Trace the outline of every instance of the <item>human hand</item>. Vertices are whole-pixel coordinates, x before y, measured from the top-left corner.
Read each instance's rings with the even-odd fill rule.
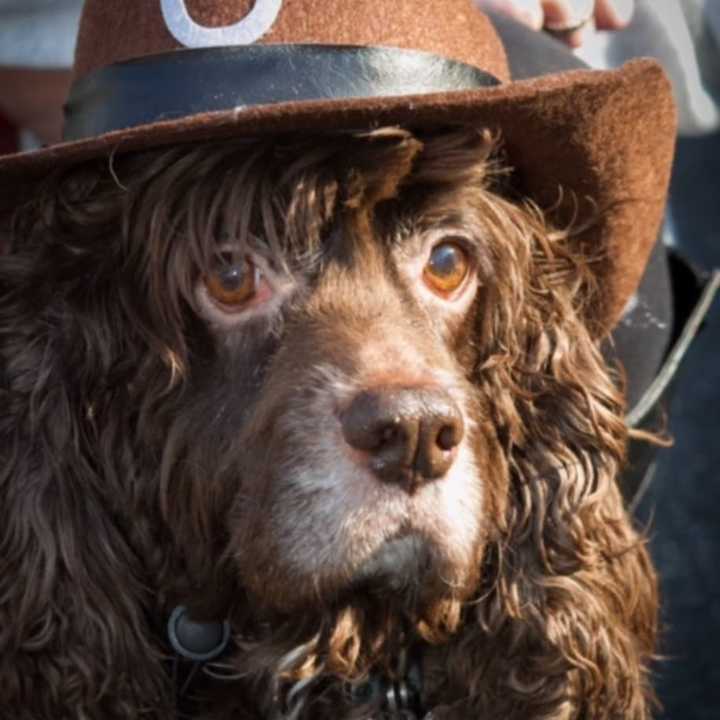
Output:
[[[618,30],[627,26],[633,14],[635,4],[633,0],[474,0],[481,9],[496,11],[509,16],[537,30],[544,29],[574,48],[579,47],[595,30]]]

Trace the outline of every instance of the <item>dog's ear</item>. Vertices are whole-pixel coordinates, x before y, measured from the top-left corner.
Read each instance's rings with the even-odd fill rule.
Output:
[[[595,344],[588,334],[555,331],[541,334],[526,348],[533,361],[516,374],[486,368],[478,382],[481,392],[491,396],[499,443],[504,444],[510,472],[506,514],[495,522],[483,569],[485,579],[470,623],[447,659],[449,672],[464,678],[468,687],[484,688],[465,708],[466,715],[512,717],[514,708],[522,707],[526,716],[564,716],[565,703],[580,703],[580,716],[645,719],[652,695],[647,676],[655,641],[658,606],[656,578],[642,537],[631,526],[616,481],[623,450],[624,430],[620,405],[597,358]],[[477,647],[475,665],[466,662],[470,647]]]
[[[505,200],[489,198],[496,221],[485,236],[496,262],[494,276],[482,290],[476,318],[479,355],[474,381],[485,402],[509,469],[505,515],[495,521],[487,552],[480,598],[457,658],[449,660],[451,672],[466,673],[469,687],[488,687],[473,701],[472,712],[510,718],[520,706],[527,716],[562,716],[564,704],[583,702],[582,716],[645,718],[649,692],[645,675],[653,647],[657,607],[656,582],[647,552],[626,513],[615,481],[624,458],[627,435],[622,398],[602,358],[589,321],[594,276],[589,263],[568,234],[551,230],[537,207],[506,204]],[[470,669],[466,659],[471,644],[476,641],[478,663]],[[497,707],[497,698],[506,698],[505,715]]]
[[[113,505],[119,483],[133,482],[136,474],[121,417],[104,414],[113,394],[112,375],[119,369],[108,360],[132,353],[126,337],[118,337],[118,326],[106,326],[102,318],[109,319],[101,306],[85,315],[68,311],[69,294],[90,280],[80,272],[74,274],[68,264],[76,248],[69,247],[65,257],[53,256],[60,265],[47,265],[50,256],[28,244],[24,251],[0,258],[0,549],[0,698],[5,711],[17,717],[62,717],[71,706],[93,717],[112,715],[108,698],[125,698],[154,706],[168,701],[162,669],[154,659],[144,609],[146,598],[141,564],[120,529]],[[75,277],[75,287],[60,279]]]

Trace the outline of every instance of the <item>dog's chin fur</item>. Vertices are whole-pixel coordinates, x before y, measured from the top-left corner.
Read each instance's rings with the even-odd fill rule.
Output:
[[[477,586],[479,569],[478,552],[470,553],[462,565],[448,558],[436,542],[420,534],[410,532],[388,540],[359,565],[350,579],[350,584],[339,592],[340,601],[350,601],[353,597],[364,596],[373,599],[386,607],[391,601],[402,609],[407,616],[421,618],[428,624],[440,606],[469,599]]]
[[[376,631],[373,626],[381,616],[388,625],[396,626],[397,632],[388,636],[377,636],[374,640],[387,647],[403,635],[408,645],[413,645],[424,635],[428,637],[447,637],[454,629],[464,602],[472,598],[478,584],[478,565],[465,567],[464,574],[457,576],[458,568],[450,563],[433,542],[415,533],[409,533],[387,540],[355,568],[354,572],[343,579],[333,578],[320,589],[309,582],[305,585],[299,580],[284,587],[281,595],[275,594],[269,586],[255,588],[246,585],[253,606],[253,621],[242,626],[251,635],[256,626],[265,623],[276,625],[288,620],[302,623],[315,629],[328,628],[346,618],[348,612],[363,611],[356,616],[354,630],[359,637],[370,638]],[[375,648],[374,662],[383,655]],[[400,648],[398,644],[391,652],[397,653]],[[242,573],[243,582],[249,574]]]
[[[655,638],[657,603],[654,574],[642,540],[631,527],[615,483],[626,440],[622,401],[589,329],[599,302],[591,258],[572,229],[559,229],[530,202],[518,199],[489,132],[463,128],[417,135],[393,128],[359,136],[206,144],[117,157],[111,172],[101,160],[52,176],[15,221],[10,255],[0,258],[0,665],[0,709],[15,720],[169,718],[175,711],[175,689],[167,672],[165,625],[172,608],[183,603],[199,618],[229,618],[236,641],[232,652],[210,668],[234,681],[198,684],[199,716],[233,720],[375,718],[379,708],[353,706],[345,689],[375,674],[396,679],[398,657],[411,648],[425,657],[424,703],[433,718],[500,720],[648,720],[652,701],[647,676]],[[360,394],[388,389],[441,395],[460,429],[449,467],[432,476],[380,475],[347,436],[348,409]],[[265,284],[243,311],[231,312],[209,296],[218,253],[253,260]],[[442,292],[427,279],[428,254],[443,241],[462,249],[471,269],[455,291]]]
[[[429,617],[438,603],[462,601],[469,598],[477,586],[480,551],[463,551],[462,564],[456,555],[449,558],[447,549],[435,540],[415,531],[406,531],[379,542],[376,547],[366,551],[354,566],[345,568],[342,574],[332,574],[330,569],[321,575],[290,575],[292,582],[281,582],[274,588],[274,574],[265,575],[254,563],[246,565],[240,560],[238,564],[239,575],[258,607],[286,614],[325,611],[350,602],[360,595],[386,608],[390,605],[410,616]],[[284,563],[280,562],[274,572],[283,573]]]

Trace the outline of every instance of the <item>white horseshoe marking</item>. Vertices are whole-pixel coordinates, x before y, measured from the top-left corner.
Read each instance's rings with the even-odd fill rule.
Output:
[[[168,29],[181,44],[189,48],[214,47],[230,45],[242,45],[254,43],[269,31],[277,19],[282,6],[282,0],[256,0],[255,5],[248,15],[237,23],[223,27],[208,27],[200,25],[193,20],[188,13],[185,0],[161,0],[162,13]]]

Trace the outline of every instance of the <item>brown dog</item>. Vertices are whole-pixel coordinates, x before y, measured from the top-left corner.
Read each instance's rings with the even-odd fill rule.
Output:
[[[187,605],[194,619],[229,619],[235,642],[223,658],[203,667],[191,689],[199,718],[375,718],[405,707],[421,717],[495,720],[648,719],[647,664],[653,649],[656,618],[655,580],[646,551],[630,524],[615,484],[627,439],[620,399],[591,332],[594,292],[592,262],[572,243],[573,229],[550,228],[534,205],[515,196],[490,133],[467,127],[415,134],[395,129],[275,142],[225,142],[126,155],[110,167],[100,159],[50,177],[15,229],[12,255],[0,260],[0,507],[0,706],[3,718],[171,718],[177,691],[168,672],[165,623],[175,605]]]

